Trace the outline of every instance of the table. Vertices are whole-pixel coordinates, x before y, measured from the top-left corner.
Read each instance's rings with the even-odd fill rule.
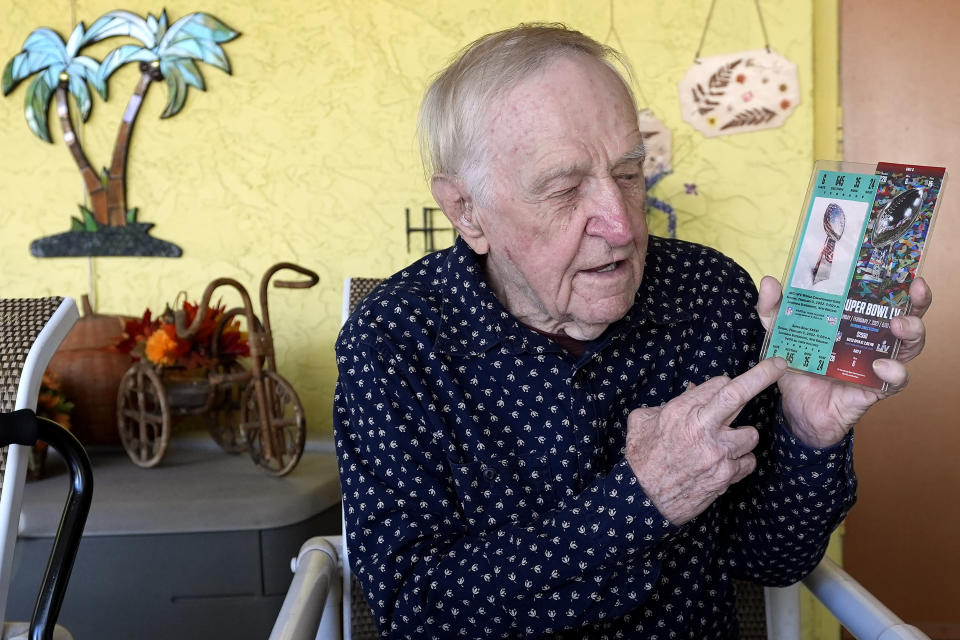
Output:
[[[226,638],[260,640],[268,635],[291,580],[290,561],[307,537],[340,533],[340,494],[336,463],[331,443],[310,442],[296,470],[279,479],[262,473],[245,454],[233,456],[222,452],[205,434],[177,434],[160,466],[150,469],[137,468],[120,449],[91,449],[95,495],[59,621],[77,637],[157,640]],[[68,475],[54,460],[47,478],[26,484],[7,618],[28,620],[67,492]]]

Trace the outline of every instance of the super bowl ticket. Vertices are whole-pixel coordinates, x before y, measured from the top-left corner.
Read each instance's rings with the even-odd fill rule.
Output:
[[[880,163],[876,165],[819,161],[814,169],[783,284],[784,294],[774,326],[767,334],[763,357],[783,356],[792,370],[829,377],[870,388],[884,389],[884,383],[873,373],[872,364],[876,359],[896,357],[900,342],[890,331],[890,320],[910,310],[909,287],[919,270],[947,178],[945,169],[941,167]]]

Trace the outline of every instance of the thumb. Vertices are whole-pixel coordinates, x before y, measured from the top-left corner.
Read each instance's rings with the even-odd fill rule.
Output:
[[[760,283],[757,310],[758,315],[765,329],[769,330],[772,326],[776,318],[782,297],[782,291],[781,286],[777,279],[769,275],[763,277]]]

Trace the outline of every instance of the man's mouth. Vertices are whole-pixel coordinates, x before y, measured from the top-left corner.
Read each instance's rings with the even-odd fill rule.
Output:
[[[609,272],[615,270],[620,263],[620,261],[615,261],[599,267],[587,271],[597,273],[604,273]]]

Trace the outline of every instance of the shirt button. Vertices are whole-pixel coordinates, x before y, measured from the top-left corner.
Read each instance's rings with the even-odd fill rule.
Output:
[[[482,468],[481,473],[482,477],[487,481],[494,481],[497,477],[497,473],[495,469],[486,466]]]

